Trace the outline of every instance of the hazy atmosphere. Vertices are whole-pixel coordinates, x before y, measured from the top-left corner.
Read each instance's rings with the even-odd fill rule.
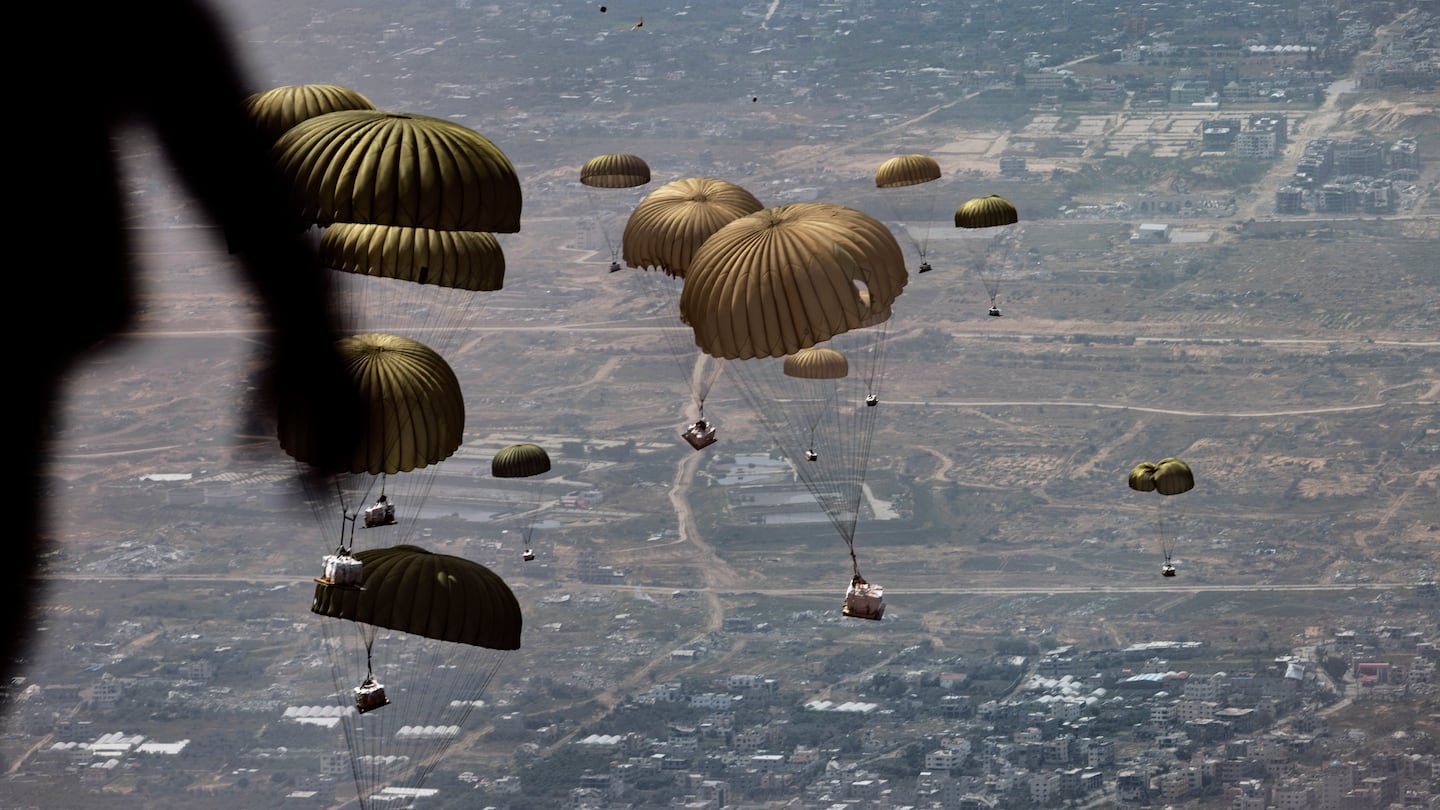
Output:
[[[418,340],[453,370],[464,415],[457,448],[415,469],[306,489],[270,418],[246,415],[267,331],[220,232],[186,194],[143,128],[118,140],[143,286],[141,312],[126,338],[85,356],[69,378],[42,474],[50,525],[37,630],[0,707],[0,808],[787,808],[793,810],[993,810],[1000,808],[1440,809],[1440,10],[1435,2],[962,3],[912,0],[500,4],[217,1],[254,89],[337,84],[385,111],[446,120],[483,135],[510,160],[523,195],[519,232],[494,234],[504,281],[474,292],[335,272],[346,327]],[[889,311],[811,343],[842,353],[847,372],[796,371],[797,346],[763,359],[728,357],[700,323],[721,333],[795,266],[707,240],[682,280],[639,265],[638,209],[652,192],[694,177],[738,185],[776,218],[828,203],[850,218],[803,258],[805,272],[836,271]],[[325,558],[352,540],[354,553],[418,545],[514,592],[519,649],[493,644],[504,610],[488,590],[462,639],[354,617],[342,599],[409,600],[377,584],[330,597]],[[877,170],[897,155],[933,159],[939,178],[880,187]],[[645,180],[581,183],[598,155],[640,159]],[[867,621],[847,589],[858,574],[883,593],[883,615]],[[966,203],[995,195],[1016,221],[973,224]],[[382,491],[395,508],[395,524],[358,528]],[[718,441],[695,450],[681,434],[703,415]],[[528,444],[544,450],[544,467],[500,468]],[[366,709],[353,692],[369,675],[390,704]],[[756,283],[726,297],[716,287],[752,269]],[[730,255],[752,262],[722,278]]]

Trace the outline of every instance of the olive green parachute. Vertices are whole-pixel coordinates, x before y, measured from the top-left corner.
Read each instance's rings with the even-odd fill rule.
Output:
[[[1003,274],[1019,239],[1016,229],[1005,227],[1018,223],[1018,214],[1013,204],[998,195],[971,198],[956,209],[954,220],[956,228],[978,229],[1001,228],[991,239],[983,259],[978,263],[977,272],[986,288],[993,314],[998,314],[999,287]]]
[[[790,355],[847,331],[883,322],[908,281],[903,254],[893,235],[881,222],[857,210],[829,203],[798,203],[765,209],[730,222],[705,241],[693,258],[680,299],[681,318],[692,328],[696,345],[712,356],[737,360]]]
[[[1156,465],[1150,462],[1143,462],[1133,467],[1128,476],[1128,484],[1132,489],[1142,492],[1150,492],[1155,490],[1154,476]]]
[[[827,347],[811,347],[797,352],[784,358],[783,373],[791,377],[810,379],[836,379],[848,376],[849,370],[848,361],[842,353]]]
[[[961,228],[989,228],[1015,224],[1018,220],[1018,213],[1014,205],[1007,200],[997,195],[971,198],[956,209],[954,218],[955,226]]]
[[[921,258],[917,271],[923,273],[933,269],[927,259],[929,236],[935,201],[940,184],[936,183],[916,192],[906,191],[891,191],[881,195],[892,206],[891,217],[902,222],[899,227]],[[898,189],[930,183],[941,178],[941,170],[934,158],[920,153],[893,157],[883,162],[875,172],[875,186],[881,189]],[[920,228],[913,228],[902,221],[921,219]]]
[[[543,474],[551,470],[550,458],[544,449],[534,443],[518,443],[506,447],[496,453],[492,460],[492,476],[498,478],[506,478],[529,477]]]
[[[338,342],[338,349],[363,403],[365,432],[346,472],[371,475],[390,474],[422,468],[448,458],[461,444],[464,419],[464,400],[456,375],[443,358],[419,341],[393,335],[370,333],[344,338]],[[279,416],[279,437],[282,448],[298,461],[313,463],[308,427],[283,409]]]
[[[288,182],[293,205],[303,222],[321,225],[343,222],[481,232],[514,233],[520,230],[522,195],[516,171],[507,156],[491,140],[453,121],[420,115],[372,110],[345,110],[320,115],[298,123],[280,137],[271,150],[279,169]]]
[[[1157,463],[1153,478],[1155,489],[1162,495],[1170,496],[1187,492],[1193,489],[1195,483],[1192,471],[1186,463],[1177,458],[1164,458]]]
[[[942,173],[937,162],[931,156],[920,154],[894,156],[882,163],[875,173],[875,184],[877,188],[896,188],[924,183],[939,179]]]
[[[1178,458],[1168,457],[1155,463],[1145,462],[1138,464],[1129,472],[1128,481],[1130,488],[1143,492],[1157,492],[1162,495],[1171,496],[1184,493],[1193,489],[1195,483],[1192,471],[1186,463]]]
[[[360,590],[317,584],[312,612],[332,618],[343,619],[443,641],[502,650],[519,649],[523,621],[518,601],[509,586],[488,567],[457,556],[435,553],[410,544],[366,550],[353,554],[363,565]]]
[[[1155,492],[1163,496],[1172,496],[1182,494],[1194,488],[1195,483],[1192,471],[1184,461],[1173,457],[1168,457],[1154,463],[1144,461],[1132,468],[1128,476],[1128,484],[1132,489],[1142,492]],[[1174,509],[1167,508],[1173,499],[1166,497],[1157,501],[1157,529],[1165,562],[1168,567],[1173,555],[1174,547],[1173,532],[1179,516]]]
[[[789,457],[800,480],[845,542],[855,577],[860,574],[854,536],[862,516],[866,474],[877,420],[889,321],[893,303],[909,281],[901,248],[887,227],[860,211],[828,203],[801,203],[765,209],[733,221],[712,235],[694,256],[681,296],[681,317],[692,327],[697,347],[726,361],[727,379],[737,385],[773,439]],[[826,342],[828,351],[801,353]],[[848,357],[854,360],[858,373],[850,374]]]
[[[714,233],[737,218],[760,211],[764,206],[749,191],[735,184],[715,178],[697,177],[672,181],[651,192],[635,207],[626,223],[622,239],[624,261],[630,266],[637,268],[658,268],[668,275],[683,278],[696,251]]]
[[[389,806],[379,795],[388,788],[418,792],[457,739],[478,730],[469,718],[484,707],[483,695],[510,653],[520,647],[523,621],[518,601],[509,586],[489,568],[466,559],[402,544],[354,552],[362,567],[359,589],[317,584],[311,608],[318,615],[319,647],[329,659],[334,698],[339,708],[359,808]],[[356,711],[359,686],[380,691],[382,704],[363,715]],[[406,726],[424,733],[405,734]]]
[[[319,247],[322,262],[328,267],[345,272],[471,291],[493,291],[502,289],[505,270],[505,257],[498,241],[491,233],[366,224],[337,223],[325,229]]]
[[[375,106],[370,100],[355,90],[334,84],[301,84],[281,86],[250,95],[245,101],[246,112],[268,143],[272,144],[291,128],[302,121],[327,113],[345,110],[374,110]]]
[[[651,170],[647,163],[638,156],[630,154],[608,154],[593,157],[583,165],[580,172],[580,182],[585,185],[598,188],[631,188],[649,183],[651,179]]]

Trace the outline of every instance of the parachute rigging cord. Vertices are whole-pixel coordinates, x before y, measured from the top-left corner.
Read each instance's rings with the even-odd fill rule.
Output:
[[[606,226],[603,214],[600,209],[593,186],[585,185],[587,197],[590,202],[593,216],[605,242],[606,248],[612,263],[617,263],[619,259],[619,246],[611,237],[609,230]]]
[[[467,730],[468,721],[511,649],[519,648],[522,618],[514,593],[492,570],[460,557],[432,553],[411,544],[360,552],[356,556],[366,567],[362,591],[317,585],[312,611],[321,617],[322,646],[328,658],[360,808],[383,806],[382,787],[421,788],[448,748]],[[387,701],[386,692],[401,699]]]
[[[998,297],[1001,280],[1006,275],[1024,231],[1003,228],[990,241],[984,257],[979,264],[978,271],[989,297],[991,307],[998,307]]]
[[[705,401],[724,370],[724,364],[699,351],[689,328],[680,320],[678,304],[684,281],[683,277],[672,275],[659,270],[640,269],[632,272],[632,276],[639,276],[639,282],[645,289],[645,296],[658,310],[658,317],[662,322],[658,329],[670,356],[690,390],[692,400],[702,414]]]
[[[440,643],[431,639],[380,629],[386,635],[378,637],[376,627],[341,621],[323,621],[324,636],[340,704],[346,704],[358,672],[363,671],[368,679],[374,680],[373,662],[378,639],[384,660],[405,661],[405,665],[386,673],[387,687],[404,695],[401,703],[361,715],[354,711],[345,712],[341,722],[360,808],[374,807],[372,797],[385,786],[422,787],[448,747],[460,736],[507,656],[507,651]],[[349,650],[363,645],[363,660],[352,660]],[[358,633],[364,645],[348,644],[346,637]],[[400,734],[409,725],[413,733]]]
[[[923,263],[928,259],[928,243],[931,232],[933,216],[927,213],[921,239],[917,242],[912,236],[912,242],[916,245],[918,253]],[[924,206],[924,211],[933,213],[934,200],[938,191],[939,183],[929,183],[930,191],[928,198]]]
[[[306,474],[305,464],[297,461],[297,477],[306,484],[306,499],[320,526],[328,527],[338,508],[340,515],[340,547],[351,553],[355,547],[355,534],[365,506],[375,502],[376,490],[396,505],[396,524],[366,528],[367,547],[394,545],[412,540],[418,528],[421,507],[428,499],[436,480],[438,464],[393,476],[343,473],[318,481],[319,487],[307,486],[315,477]],[[326,538],[325,547],[330,548],[330,541]],[[393,490],[395,494],[391,496],[386,490]]]
[[[1156,521],[1165,565],[1168,570],[1174,551],[1173,525],[1178,518],[1178,513],[1183,508],[1184,500],[1172,505],[1172,499],[1193,489],[1195,484],[1193,472],[1185,461],[1171,456],[1156,463],[1142,462],[1131,469],[1128,478],[1130,488],[1139,492],[1156,493],[1162,497],[1156,505]],[[1177,514],[1171,515],[1173,509]]]
[[[790,460],[795,473],[845,543],[855,576],[860,574],[855,546],[857,524],[865,508],[867,470],[882,407],[870,407],[865,404],[866,395],[880,395],[883,386],[886,339],[889,321],[838,335],[826,345],[843,352],[850,362],[849,375],[838,379],[800,379],[784,374],[782,358],[769,358],[727,362],[727,369],[765,428]],[[806,449],[817,453],[814,462],[803,459]]]

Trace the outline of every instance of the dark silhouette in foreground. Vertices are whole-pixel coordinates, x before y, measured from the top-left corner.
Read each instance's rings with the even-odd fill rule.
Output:
[[[296,408],[317,431],[319,476],[348,456],[358,435],[358,399],[334,349],[338,326],[330,308],[326,274],[293,218],[261,137],[245,115],[242,101],[250,91],[218,17],[199,0],[156,0],[139,4],[101,4],[78,9],[54,3],[21,6],[12,29],[42,39],[38,57],[13,89],[21,98],[12,108],[21,121],[13,138],[10,218],[12,246],[9,322],[19,368],[9,387],[18,393],[17,474],[19,525],[6,532],[6,564],[0,567],[0,678],[18,674],[40,593],[35,576],[37,559],[48,542],[43,485],[50,428],[69,371],[77,360],[123,332],[134,316],[135,269],[125,228],[115,138],[133,126],[148,126],[162,147],[171,168],[238,256],[271,332],[261,389],[246,423],[272,425],[276,407]]]

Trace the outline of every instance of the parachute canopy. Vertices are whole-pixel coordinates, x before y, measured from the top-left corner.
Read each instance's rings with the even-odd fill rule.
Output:
[[[956,209],[954,220],[956,228],[988,228],[1015,224],[1018,220],[1018,212],[1012,203],[997,195],[971,198]]]
[[[1193,489],[1195,483],[1192,471],[1185,462],[1177,458],[1169,457],[1155,463],[1146,462],[1136,465],[1130,472],[1128,479],[1129,486],[1137,491],[1146,492],[1154,491],[1167,496],[1181,494]]]
[[[380,627],[447,642],[505,650],[519,649],[523,622],[519,605],[513,591],[498,575],[484,566],[461,557],[434,553],[410,544],[367,550],[353,554],[363,564],[362,590],[317,585],[312,611],[320,615]]]
[[[290,186],[292,203],[304,221],[321,225],[344,222],[483,232],[513,233],[519,231],[522,202],[521,189],[513,164],[496,145],[478,133],[452,121],[420,115],[372,110],[346,110],[323,114],[298,123],[279,138],[272,150],[278,167]]]
[[[1177,458],[1164,458],[1157,464],[1153,479],[1156,491],[1163,495],[1174,495],[1183,493],[1193,489],[1195,483],[1192,471],[1186,463]]]
[[[667,183],[646,196],[635,208],[627,221],[622,238],[624,260],[629,266],[639,268],[657,268],[672,276],[684,278],[696,250],[714,233],[737,218],[760,211],[764,206],[749,191],[735,184],[715,178],[686,178]]]
[[[1132,489],[1142,492],[1151,492],[1155,490],[1154,476],[1156,465],[1151,462],[1143,462],[1133,467],[1128,476],[1128,484]]]
[[[877,188],[896,188],[929,182],[940,178],[941,172],[939,165],[931,156],[919,154],[912,154],[890,158],[880,165],[875,174],[875,184]]]
[[[696,345],[712,356],[739,360],[761,357],[784,357],[848,331],[885,321],[908,280],[901,248],[884,224],[856,209],[819,202],[791,204],[765,209],[730,222],[705,241],[693,258],[680,299],[681,318],[693,329]]]
[[[448,458],[461,444],[464,419],[464,400],[456,375],[443,358],[419,341],[394,335],[369,333],[338,340],[338,350],[364,404],[364,433],[346,473],[390,474],[421,468]],[[307,424],[299,423],[294,415],[282,410],[279,416],[279,438],[282,449],[301,462],[314,463]]]
[[[344,110],[374,110],[375,106],[370,100],[355,90],[332,84],[301,84],[281,86],[250,95],[244,102],[246,112],[268,143],[273,143],[288,130],[300,122],[323,114]]]
[[[551,470],[551,462],[545,450],[534,443],[517,443],[504,448],[492,458],[492,476],[498,478],[506,478],[529,477],[543,474]]]
[[[498,241],[491,233],[366,224],[337,223],[325,229],[320,242],[321,261],[328,267],[354,274],[381,277],[471,291],[494,291],[503,288],[505,258]]]
[[[850,366],[844,355],[834,349],[826,347],[811,347],[797,352],[785,358],[783,366],[784,375],[806,379],[838,379],[848,376]]]
[[[631,188],[649,183],[651,179],[650,167],[641,157],[629,154],[607,154],[592,158],[581,167],[580,182],[585,185],[600,188]]]

